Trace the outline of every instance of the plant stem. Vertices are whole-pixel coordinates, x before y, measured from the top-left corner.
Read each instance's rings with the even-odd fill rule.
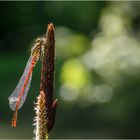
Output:
[[[45,44],[42,61],[41,79],[40,84],[40,93],[38,97],[37,98],[36,109],[35,107],[36,112],[35,123],[36,127],[35,134],[35,139],[38,140],[44,139],[48,139],[48,134],[51,130],[53,127],[55,121],[55,117],[57,104],[57,99],[54,100],[53,98],[54,82],[54,70],[55,66],[54,62],[55,58],[55,36],[54,27],[52,23],[51,23],[49,24],[48,25],[47,32],[45,36],[46,43]]]

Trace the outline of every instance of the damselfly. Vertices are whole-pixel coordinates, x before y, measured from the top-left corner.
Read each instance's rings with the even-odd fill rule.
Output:
[[[20,79],[18,84],[17,85],[17,86],[13,92],[8,99],[9,99],[9,104],[10,108],[14,111],[12,122],[11,126],[16,127],[18,111],[22,106],[24,103],[26,99],[28,91],[29,91],[29,89],[31,82],[33,69],[35,66],[43,51],[42,51],[44,47],[45,43],[45,38],[38,38],[35,43],[33,48],[31,50],[31,55],[27,63],[24,71],[23,74]]]

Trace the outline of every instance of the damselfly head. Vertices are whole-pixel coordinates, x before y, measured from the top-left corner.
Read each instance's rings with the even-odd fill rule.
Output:
[[[34,46],[31,50],[31,54],[37,61],[39,59],[41,55],[42,49],[44,47],[45,43],[45,38],[37,38],[35,42]]]

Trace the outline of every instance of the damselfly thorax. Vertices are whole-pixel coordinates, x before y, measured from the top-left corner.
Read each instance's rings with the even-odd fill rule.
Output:
[[[33,58],[34,57],[37,62],[38,60],[41,56],[43,52],[44,48],[44,46],[46,42],[45,38],[41,37],[43,38],[37,38],[33,47],[31,50],[31,54]]]

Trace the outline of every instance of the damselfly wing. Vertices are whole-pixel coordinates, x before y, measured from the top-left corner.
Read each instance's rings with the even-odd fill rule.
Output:
[[[31,65],[32,61],[32,57],[30,57],[26,65],[24,72],[19,81],[19,82],[16,87],[12,94],[10,95],[9,100],[9,105],[12,110],[15,111],[16,107],[16,104],[19,99],[19,94],[22,88],[25,88],[22,94],[23,94],[20,99],[20,102],[18,106],[18,109],[20,109],[25,101],[26,97],[27,97],[27,93],[30,87],[32,77],[32,73],[29,77],[29,79],[27,83],[26,87],[24,87],[25,81],[26,78],[29,72],[29,70],[32,64]]]

